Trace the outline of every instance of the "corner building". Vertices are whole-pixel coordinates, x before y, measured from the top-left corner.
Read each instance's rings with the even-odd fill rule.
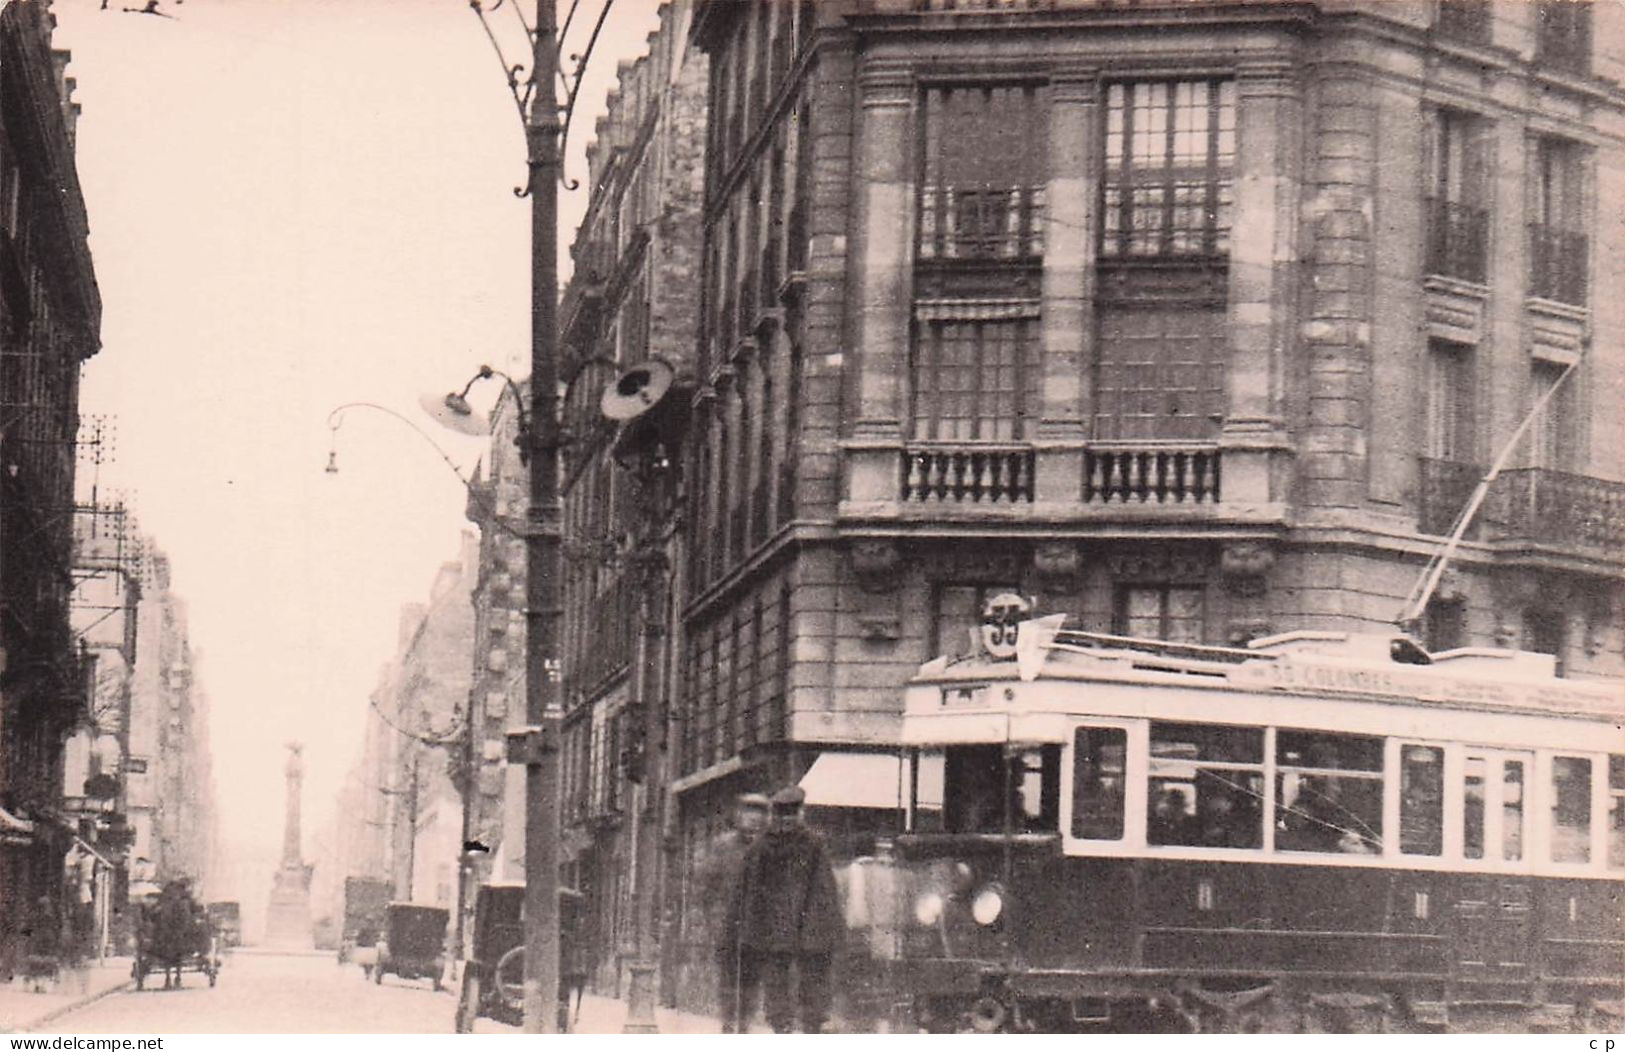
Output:
[[[1618,402],[1625,373],[1625,307],[1615,295],[1625,243],[1625,13],[1615,5],[1551,2],[1100,3],[1095,0],[879,0],[798,4],[701,1],[691,37],[711,62],[699,379],[690,429],[680,672],[672,721],[676,912],[693,915],[685,874],[739,791],[803,780],[815,820],[848,852],[887,820],[846,758],[895,740],[904,681],[930,656],[961,651],[987,597],[1013,591],[1089,630],[1221,644],[1291,629],[1361,630],[1390,625],[1482,475],[1538,397],[1574,367],[1501,473],[1418,625],[1427,647],[1512,646],[1553,653],[1570,677],[1621,676],[1625,466]],[[666,959],[685,1000],[704,1002],[704,940],[682,930]]]

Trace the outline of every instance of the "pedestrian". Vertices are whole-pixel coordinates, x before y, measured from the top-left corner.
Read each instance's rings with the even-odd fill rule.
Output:
[[[743,863],[747,850],[766,828],[770,799],[763,793],[749,792],[737,797],[731,828],[713,840],[707,849],[698,882],[702,906],[709,918],[708,933],[713,945],[722,1032],[726,1033],[743,1032],[748,1024],[755,1005],[742,999],[737,913],[732,904],[737,900]]]
[[[803,823],[804,791],[793,785],[772,795],[769,830],[746,852],[737,902],[741,989],[749,993],[760,983],[768,1022],[776,1033],[804,1032],[819,1033],[829,1016],[831,1000],[830,973],[834,953],[844,937],[845,928],[832,868],[822,839]]]

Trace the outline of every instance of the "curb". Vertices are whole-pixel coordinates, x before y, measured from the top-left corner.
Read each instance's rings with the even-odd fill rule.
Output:
[[[78,1001],[55,1009],[36,1019],[26,1022],[17,1032],[22,1033],[35,1032],[40,1028],[68,1015],[115,994],[127,991],[134,987],[134,982],[132,978],[118,985],[110,987],[89,995]]]

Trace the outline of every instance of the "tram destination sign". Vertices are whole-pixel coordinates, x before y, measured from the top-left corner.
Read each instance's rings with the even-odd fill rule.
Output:
[[[1315,692],[1323,691],[1393,696],[1468,705],[1558,711],[1617,717],[1625,704],[1618,692],[1547,681],[1543,683],[1500,681],[1442,675],[1437,671],[1414,671],[1398,668],[1365,668],[1286,661],[1242,665],[1229,673],[1232,683],[1263,689]]]

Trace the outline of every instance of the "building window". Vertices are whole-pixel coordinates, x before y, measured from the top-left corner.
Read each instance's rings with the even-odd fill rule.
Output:
[[[1539,0],[1536,7],[1536,45],[1535,56],[1537,63],[1552,69],[1583,75],[1590,69],[1592,0]]]
[[[1224,255],[1228,253],[1236,131],[1235,87],[1225,79],[1113,84],[1107,90],[1102,257],[1144,258]]]
[[[1124,305],[1102,307],[1097,311],[1099,330],[1095,368],[1094,437],[1101,440],[1182,439],[1215,440],[1223,416],[1225,364],[1228,354],[1225,309],[1199,306],[1163,307]]]
[[[913,398],[913,434],[916,439],[934,441],[1013,441],[1025,438],[1026,417],[1037,396],[1037,318],[1003,316],[1029,309],[997,307],[980,310],[971,305],[956,305],[943,313],[962,316],[944,317],[933,311],[919,310],[911,366]]]
[[[1441,599],[1435,598],[1427,604],[1423,633],[1424,643],[1429,652],[1436,653],[1461,647],[1466,644],[1466,605],[1463,599]]]
[[[1381,738],[1282,729],[1277,734],[1276,815],[1276,847],[1285,851],[1362,854],[1381,854],[1382,838],[1384,744]]]
[[[1120,635],[1185,643],[1200,643],[1204,636],[1204,589],[1198,585],[1148,584],[1121,585],[1116,591],[1113,631]]]
[[[1534,170],[1529,183],[1531,196],[1529,229],[1530,241],[1529,295],[1580,306],[1587,300],[1589,243],[1585,210],[1585,155],[1581,145],[1548,136],[1535,139],[1532,152]]]
[[[918,259],[956,259],[1018,260],[1039,258],[1043,251],[1043,197],[1047,168],[1047,121],[1041,88],[1027,85],[933,88],[926,92],[920,206]]]
[[[1552,759],[1552,792],[1551,861],[1583,863],[1590,861],[1592,770],[1591,760],[1586,758],[1558,756]]]
[[[1126,732],[1120,728],[1098,727],[1080,727],[1075,732],[1073,757],[1074,765],[1071,830],[1074,838],[1097,840],[1121,840],[1124,828]]]
[[[1233,848],[1258,848],[1262,845],[1263,735],[1262,729],[1153,722],[1150,731],[1148,844]]]
[[[1428,125],[1427,208],[1428,235],[1426,269],[1430,273],[1481,284],[1486,281],[1488,238],[1486,134],[1480,118],[1448,110],[1438,110]]]
[[[1461,463],[1476,462],[1476,385],[1473,348],[1468,345],[1433,339],[1428,346],[1425,381],[1424,455],[1430,459]]]
[[[1530,434],[1529,466],[1533,468],[1562,470],[1577,462],[1577,427],[1581,418],[1577,410],[1573,377],[1563,380],[1567,366],[1538,360],[1531,368],[1531,405],[1557,388],[1533,423]]]
[[[1458,41],[1488,45],[1491,41],[1491,29],[1492,15],[1489,0],[1438,0],[1436,27],[1440,33]]]

